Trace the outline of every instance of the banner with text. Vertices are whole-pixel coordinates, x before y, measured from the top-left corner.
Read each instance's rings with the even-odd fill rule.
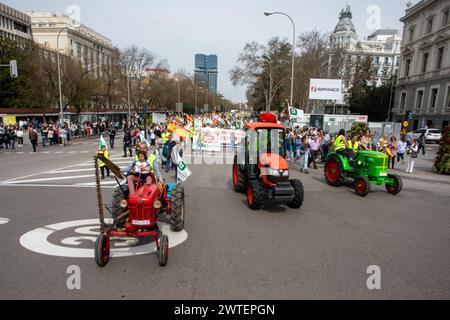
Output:
[[[330,100],[341,101],[343,100],[342,87],[342,80],[324,79],[311,79],[310,84],[310,92],[309,99],[314,100]]]

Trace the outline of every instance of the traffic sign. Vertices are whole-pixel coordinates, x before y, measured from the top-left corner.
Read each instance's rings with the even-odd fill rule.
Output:
[[[403,123],[403,127],[409,127],[409,122],[408,121],[404,121]]]
[[[401,135],[406,135],[407,133],[406,129],[402,129],[401,131]]]

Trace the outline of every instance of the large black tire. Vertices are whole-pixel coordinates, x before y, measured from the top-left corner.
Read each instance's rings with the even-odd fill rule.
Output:
[[[252,181],[248,184],[247,191],[247,202],[250,209],[255,210],[260,210],[261,207],[266,195],[265,189],[259,181]]]
[[[117,218],[128,209],[125,209],[120,206],[120,202],[125,199],[127,199],[129,194],[129,190],[127,185],[121,185],[123,186],[118,186],[114,189],[112,202],[111,211],[112,214],[114,219],[117,220]],[[128,214],[127,214],[119,221],[117,221],[118,225],[119,226],[123,226],[125,223],[128,216]]]
[[[298,209],[302,206],[304,199],[304,188],[302,182],[299,180],[291,180],[290,182],[295,191],[295,197],[293,201],[286,204],[291,208],[294,209]]]
[[[171,212],[170,219],[173,231],[178,232],[184,230],[185,218],[185,194],[183,185],[178,185],[172,190],[171,205]]]
[[[168,262],[169,246],[169,240],[167,235],[163,235],[160,240],[160,245],[159,249],[157,253],[159,265],[162,267],[166,266]]]
[[[114,189],[112,200],[112,206],[111,210],[112,214],[116,217],[120,215],[124,209],[120,207],[120,202],[125,199],[127,199],[128,191],[128,187],[129,186],[125,185],[120,186],[122,187],[118,186]],[[122,188],[125,192],[125,195],[122,190]]]
[[[233,184],[233,185],[235,192],[242,193],[246,191],[246,178],[242,171],[239,169],[239,165],[237,162],[237,155],[235,155],[232,174]]]
[[[327,160],[325,167],[325,176],[328,184],[335,187],[340,187],[343,183],[343,167],[339,157],[338,157],[334,155]]]
[[[106,266],[110,259],[110,238],[102,233],[97,239],[95,245],[95,260],[98,266],[102,267]]]
[[[355,179],[355,190],[358,195],[362,197],[366,197],[369,194],[370,190],[370,182],[368,178],[364,176],[362,176]]]
[[[389,174],[388,177],[389,178],[394,180],[395,181],[394,185],[385,184],[387,185],[385,185],[387,192],[393,195],[395,195],[399,194],[402,190],[402,179],[397,175],[393,174]]]

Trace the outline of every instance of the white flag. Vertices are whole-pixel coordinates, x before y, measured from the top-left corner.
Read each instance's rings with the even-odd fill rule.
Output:
[[[177,156],[175,160],[177,165],[177,177],[179,181],[184,182],[192,175],[192,173],[185,163],[181,156],[177,153]]]
[[[292,108],[294,107],[289,107],[289,111],[290,119],[293,120],[302,121],[304,118],[304,111],[300,109]]]

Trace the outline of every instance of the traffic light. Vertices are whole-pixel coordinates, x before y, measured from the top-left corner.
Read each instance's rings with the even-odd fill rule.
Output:
[[[413,120],[413,113],[414,112],[411,111],[407,112],[405,120],[409,121],[412,120]]]
[[[15,60],[11,60],[10,63],[10,72],[11,78],[17,78],[18,76],[18,70],[17,61]]]

